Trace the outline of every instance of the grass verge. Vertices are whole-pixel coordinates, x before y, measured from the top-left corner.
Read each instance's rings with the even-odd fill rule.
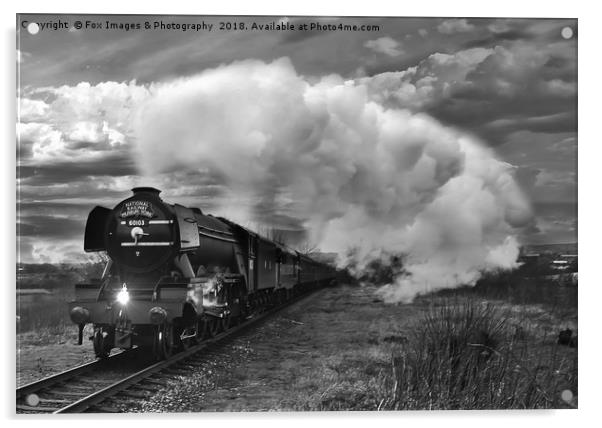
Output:
[[[522,327],[514,324],[512,316],[490,304],[469,300],[449,301],[428,311],[422,320],[414,326],[408,345],[393,355],[391,374],[386,383],[390,392],[379,407],[392,410],[413,409],[522,409],[576,407],[576,399],[566,400],[568,392],[563,396],[563,391],[577,391],[577,352],[555,344],[555,337],[543,337],[536,331],[527,331]]]

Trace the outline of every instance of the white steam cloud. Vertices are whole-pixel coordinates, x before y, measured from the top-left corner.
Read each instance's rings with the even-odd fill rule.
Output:
[[[190,77],[152,86],[147,100],[139,109],[134,129],[137,142],[136,154],[141,170],[148,174],[181,170],[208,170],[220,178],[234,195],[252,195],[262,207],[287,208],[301,219],[311,238],[324,251],[337,251],[344,255],[349,248],[356,248],[351,256],[359,268],[374,259],[389,254],[404,254],[406,273],[380,290],[386,301],[410,301],[420,293],[475,283],[483,270],[515,267],[519,247],[512,231],[530,220],[529,206],[513,178],[513,167],[495,158],[494,153],[470,136],[444,126],[430,116],[384,106],[369,88],[369,81],[345,81],[335,74],[313,82],[298,74],[287,58],[268,63],[252,60],[237,62]]]

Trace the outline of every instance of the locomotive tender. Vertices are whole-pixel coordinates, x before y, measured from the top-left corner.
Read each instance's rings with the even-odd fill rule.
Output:
[[[160,191],[150,187],[132,188],[133,195],[112,209],[97,206],[89,214],[85,228],[84,248],[86,252],[106,251],[109,259],[100,280],[75,285],[75,300],[69,303],[71,321],[79,326],[79,341],[81,345],[84,325],[92,322],[94,329],[92,338],[95,354],[102,359],[114,348],[128,349],[137,346],[150,349],[159,360],[169,357],[174,350],[185,348],[204,338],[213,336],[246,318],[254,312],[283,302],[307,289],[335,281],[336,270],[331,266],[313,260],[225,219],[204,214],[200,209],[165,203],[159,196]]]

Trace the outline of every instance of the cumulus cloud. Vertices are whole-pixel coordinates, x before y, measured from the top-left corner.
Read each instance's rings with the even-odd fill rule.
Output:
[[[205,71],[197,75],[153,86],[148,97],[137,110],[134,132],[140,170],[150,175],[180,171],[210,170],[227,191],[234,206],[241,197],[252,203],[245,215],[252,222],[259,209],[277,211],[285,207],[296,215],[322,249],[342,252],[354,246],[351,258],[360,268],[372,259],[393,254],[406,254],[406,273],[381,291],[388,301],[409,301],[417,294],[442,288],[475,283],[483,270],[513,267],[519,250],[512,231],[530,221],[528,204],[513,179],[514,167],[499,160],[477,140],[442,124],[428,115],[385,104],[373,97],[373,89],[366,80],[347,81],[334,74],[312,83],[298,74],[287,58],[270,63],[248,60]]]
[[[390,37],[381,37],[381,38],[365,41],[364,46],[376,52],[381,53],[393,57],[401,55],[403,52],[401,49],[400,43]]]
[[[208,164],[188,169],[195,174],[182,177],[172,171],[161,176],[155,184],[184,203],[194,200],[208,209],[215,209],[252,227],[258,217],[281,223],[277,226],[299,229],[299,224],[324,236],[322,246],[339,250],[353,243],[338,241],[347,225],[368,223],[381,208],[378,202],[366,200],[331,203],[330,198],[325,202],[326,214],[318,220],[298,208],[305,203],[296,187],[282,179],[281,171],[272,172],[265,164],[244,163],[267,150],[274,164],[286,166],[286,151],[274,151],[274,141],[300,141],[308,146],[299,153],[289,150],[288,155],[312,159],[315,163],[323,162],[321,157],[312,157],[314,144],[323,151],[328,134],[347,114],[328,94],[340,93],[350,98],[349,107],[363,104],[362,110],[382,109],[382,113],[374,114],[380,122],[391,114],[433,120],[428,116],[414,114],[424,110],[449,122],[464,122],[473,130],[486,135],[506,135],[512,128],[551,132],[561,131],[574,125],[574,118],[567,112],[544,114],[557,111],[561,102],[573,99],[576,87],[571,77],[571,51],[562,43],[542,47],[516,42],[504,46],[470,48],[450,54],[436,53],[407,70],[384,73],[347,82],[335,75],[310,83],[279,62],[266,67],[265,80],[273,75],[275,88],[267,83],[245,90],[246,81],[230,66],[207,72],[198,77],[151,85],[109,82],[27,90],[19,100],[21,120],[18,126],[22,172],[22,197],[39,199],[39,185],[45,185],[44,198],[74,198],[84,192],[92,198],[105,195],[110,187],[124,189],[144,182],[145,178],[136,177],[129,146],[135,133],[130,123],[159,98],[172,97],[168,108],[175,113],[164,116],[171,135],[162,134],[168,142],[180,137],[174,127],[189,127],[189,111],[196,111],[196,104],[183,108],[176,107],[179,99],[190,99],[175,90],[187,91],[190,83],[210,80],[216,84],[216,98],[222,97],[231,73],[234,77],[231,91],[216,110],[225,114],[202,113],[203,119],[214,127],[249,129],[235,136],[245,143],[243,159],[238,159],[238,146],[229,142],[218,149],[233,147],[227,162],[241,173],[231,176]],[[347,208],[346,204],[363,206],[366,215],[349,210],[349,220],[331,207]],[[339,132],[350,135],[352,140],[366,132],[344,122]],[[88,177],[86,172],[130,177],[116,182]],[[389,186],[387,197],[406,199],[386,180],[380,180],[373,187]],[[187,149],[163,155],[183,163],[191,152]],[[336,181],[332,184],[360,194],[374,192],[372,187],[365,186],[358,190],[352,185],[343,186]],[[561,181],[544,180],[545,174],[538,181],[539,189],[561,186]],[[212,156],[198,151],[203,144],[192,145],[192,159]],[[335,170],[356,167],[353,160],[346,166],[334,165]],[[295,96],[277,88],[290,84]],[[374,253],[367,250],[358,257],[366,261]],[[203,86],[192,91],[211,94],[212,90]],[[214,104],[197,101],[202,108],[212,109]],[[309,140],[296,136],[305,132],[315,136]],[[253,106],[267,105],[266,115]],[[334,137],[333,152],[342,144]],[[230,107],[242,97],[242,107]],[[223,141],[223,137],[208,135],[211,140]],[[249,183],[253,184],[256,194],[250,196]],[[393,228],[377,232],[389,234],[397,229]],[[483,103],[494,98],[496,102],[483,107]],[[263,86],[269,89],[264,101]],[[308,186],[321,186],[310,180]],[[100,182],[110,184],[99,189]],[[365,174],[361,168],[354,175]],[[211,177],[210,184],[201,177]],[[567,146],[574,152],[575,143]],[[364,183],[373,179],[367,174]],[[312,103],[313,96],[322,101]],[[406,219],[397,224],[408,225]]]
[[[127,83],[105,82],[93,85],[84,82],[73,86],[26,88],[22,91],[18,100],[19,121],[17,125],[18,151],[18,175],[17,179],[19,204],[18,216],[21,261],[53,261],[86,259],[80,242],[87,213],[94,204],[105,203],[110,206],[123,197],[121,183],[115,183],[112,176],[126,176],[136,174],[136,169],[129,153],[128,140],[133,112],[149,89],[134,82]],[[79,209],[68,217],[64,217],[65,204],[59,211],[52,210],[53,205],[62,202],[74,203]],[[24,205],[33,201],[43,210],[35,214],[22,210]],[[67,256],[74,251],[80,252],[79,256]],[[55,251],[44,255],[44,251]]]
[[[19,122],[29,122],[43,119],[47,113],[50,107],[47,103],[42,100],[34,100],[27,98],[21,98],[19,104]]]
[[[493,22],[487,26],[487,29],[491,32],[495,34],[506,33],[510,31],[511,30],[510,21],[505,19],[498,19]]]
[[[493,53],[493,49],[479,48],[466,49],[453,54],[435,53],[430,55],[416,66],[400,71],[383,73],[362,79],[362,83],[368,87],[370,94],[375,100],[381,103],[409,108],[415,111],[420,111],[439,104],[442,100],[451,95],[455,88],[463,86],[469,73],[471,72],[489,56]]]
[[[437,26],[438,32],[445,34],[450,34],[466,32],[472,31],[475,29],[474,25],[468,23],[466,19],[450,19],[444,21]]]
[[[561,187],[567,185],[567,184],[574,185],[576,184],[576,171],[556,171],[540,170],[536,178],[535,183],[536,186],[554,186]]]
[[[42,165],[67,160],[78,162],[93,160],[100,161],[102,157],[112,155],[106,151],[115,149],[124,144],[128,133],[130,133],[131,115],[135,108],[148,94],[148,89],[133,81],[129,83],[103,82],[93,85],[83,82],[73,86],[66,85],[55,88],[41,88],[22,94],[19,100],[20,121],[17,126],[17,135],[27,157],[22,159],[22,164],[31,164]]]
[[[309,81],[293,74],[294,94],[304,93],[297,101],[311,113],[307,122],[317,121],[317,125],[290,127],[290,131],[315,133],[317,151],[340,144],[340,137],[328,137],[340,116],[365,117],[344,113],[330,94],[336,92],[350,96],[349,108],[364,103],[363,111],[376,106],[378,121],[401,111],[410,118],[437,119],[431,127],[449,130],[442,123],[468,129],[498,151],[505,159],[524,168],[509,168],[504,174],[514,174],[536,203],[560,201],[576,203],[576,180],[556,174],[573,169],[576,152],[576,37],[564,41],[560,30],[568,25],[576,29],[576,22],[564,20],[459,20],[425,20],[415,26],[415,37],[393,47],[391,53],[403,50],[408,57],[424,59],[403,70],[381,73],[385,70],[396,70],[397,58],[386,54],[372,55],[369,64],[357,52],[367,41],[359,34],[333,59],[331,51],[338,38],[311,32],[302,40],[284,35],[273,35],[281,44],[258,43],[249,37],[245,44],[220,39],[226,49],[213,49],[217,56],[209,57],[190,48],[198,44],[179,44],[179,55],[151,55],[153,67],[139,67],[149,58],[141,53],[150,46],[137,39],[121,40],[102,45],[106,62],[122,65],[105,75],[109,79],[130,79],[134,71],[155,70],[145,80],[197,72],[201,55],[206,66],[237,58],[266,57],[257,46],[270,46],[274,55],[291,54],[301,73],[313,76]],[[139,176],[134,162],[139,153],[130,151],[134,136],[131,124],[139,108],[157,97],[160,89],[188,82],[147,84],[108,82],[35,88],[36,82],[81,81],[84,59],[76,64],[67,59],[58,69],[55,56],[32,47],[17,54],[25,86],[19,88],[18,156],[20,201],[34,201],[44,209],[51,203],[63,201],[82,205],[80,216],[95,203],[109,205],[129,194],[128,189],[152,180]],[[244,190],[250,186],[210,165],[178,168],[155,177],[153,184],[164,189],[170,200],[185,204],[196,204],[212,213],[214,209],[254,228],[258,218],[289,229],[314,228],[320,232],[323,221],[300,213],[298,195],[279,171],[270,172],[253,194]],[[269,158],[275,137],[285,138],[273,131],[289,120],[288,113],[296,111],[284,102],[285,110],[271,123],[251,109],[232,109],[230,99],[219,110],[235,112],[217,119],[222,127],[245,126],[255,131],[243,116],[249,114],[264,121],[259,132],[241,133],[239,138],[252,143],[253,150]],[[356,202],[351,196],[365,173],[367,182],[373,176],[353,166],[355,177],[342,193],[347,199],[340,206],[343,212],[349,204],[366,207],[364,217],[350,208],[350,221],[324,203],[331,217],[325,230],[374,220],[382,205],[367,198]],[[538,240],[574,240],[577,236],[560,234],[561,226],[556,220],[542,221]],[[233,159],[234,166],[255,185],[267,166],[260,165],[259,171]],[[319,78],[321,73],[340,72],[348,76],[361,60],[364,78],[346,82],[338,76]],[[365,126],[343,124],[340,131],[352,141],[370,138],[362,133]],[[311,144],[301,154],[291,150],[293,155],[322,162]],[[188,126],[189,115],[185,112],[184,119],[170,114],[168,126]],[[397,196],[396,188],[383,179],[372,187],[389,186],[388,195]],[[321,195],[328,184],[305,179]],[[324,168],[338,178],[339,163]],[[244,79],[239,79],[241,89],[233,91],[247,97]],[[309,94],[320,94],[321,103],[310,104]],[[450,38],[450,34],[474,25],[475,29]],[[355,158],[342,150],[348,165],[356,165]],[[559,216],[576,219],[574,211],[561,212]],[[446,50],[433,54],[433,49],[440,41]],[[397,224],[408,225],[414,211]],[[308,115],[300,113],[290,120],[303,121]],[[218,81],[220,95],[228,79]],[[292,142],[305,141],[305,137],[293,135]],[[173,157],[186,158],[186,153],[175,153]],[[381,233],[399,233],[394,227]],[[373,163],[368,168],[379,168],[381,164]],[[310,164],[306,170],[313,172],[316,167]],[[428,35],[428,44],[419,41]],[[369,185],[362,192],[373,191]],[[364,148],[354,146],[360,154]],[[334,238],[343,232],[332,232]]]
[[[402,71],[388,72],[365,78],[363,83],[369,87],[371,96],[378,102],[393,106],[402,106],[413,111],[425,111],[443,121],[469,128],[492,145],[498,145],[504,142],[502,138],[520,130],[539,132],[574,132],[576,128],[576,115],[573,103],[577,92],[576,84],[575,51],[565,42],[542,45],[517,41],[503,46],[469,48],[449,54],[435,53],[430,55],[415,66]]]

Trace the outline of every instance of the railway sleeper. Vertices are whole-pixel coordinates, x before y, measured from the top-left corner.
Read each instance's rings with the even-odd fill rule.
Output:
[[[157,385],[148,385],[138,384],[132,387],[133,389],[147,391],[151,393],[153,393],[159,390],[161,388]]]
[[[217,364],[207,362],[206,358],[225,356],[223,349],[205,351],[202,356],[192,358],[160,371],[161,380],[148,378],[141,380],[140,384],[132,385],[131,389],[119,392],[115,397],[129,397],[135,399],[144,399],[156,393],[158,389],[169,385],[171,380],[179,381],[184,376],[189,376],[191,372],[203,367],[213,370]],[[72,402],[64,398],[71,397],[77,400],[111,383],[98,379],[88,379],[81,377],[75,377],[76,385],[63,383],[59,387],[64,389],[45,389],[40,391],[42,395],[40,403],[44,405],[34,407],[19,403],[16,408],[21,411],[38,413],[53,412],[61,409],[55,406]],[[95,405],[87,411],[116,413],[121,411],[108,405]],[[269,296],[263,295],[264,304],[274,302],[273,296]],[[231,342],[226,339],[224,343]]]
[[[95,386],[99,384],[105,384],[109,381],[101,379],[95,379],[87,377],[74,377],[69,383],[69,387],[73,386],[71,385],[73,381],[77,381],[79,386],[80,385],[90,385]]]
[[[167,386],[168,384],[168,382],[156,379],[146,378],[140,383],[143,384],[148,383],[150,384],[154,384],[160,386]]]
[[[187,364],[179,366],[178,365],[178,369],[187,370],[195,370],[199,369],[202,365],[203,364]]]
[[[61,408],[55,407],[50,407],[36,406],[36,407],[25,405],[17,405],[17,409],[20,410],[31,412],[42,413],[40,412],[49,413],[54,412],[60,409]]]
[[[69,390],[65,392],[80,392],[84,394],[89,392],[95,389],[94,385],[87,384],[90,386],[72,385],[68,386]],[[47,391],[52,394],[62,393],[65,390],[54,389],[50,389],[52,390],[46,390],[45,392]]]
[[[161,376],[168,380],[176,381],[180,381],[181,379],[184,375],[179,375],[167,373],[163,374]]]
[[[166,368],[164,371],[164,373],[170,374],[181,375],[189,375],[191,371],[175,368]]]
[[[90,392],[90,389],[86,389],[85,392],[83,389],[81,393],[75,392],[71,390],[59,390],[45,391],[44,394],[47,395],[59,395],[65,397],[81,398],[81,397]]]
[[[73,401],[71,400],[64,399],[58,398],[41,398],[40,396],[39,401],[39,403],[44,404],[52,403],[55,404],[69,404]]]
[[[96,413],[121,413],[121,410],[120,410],[116,408],[104,406],[94,406],[89,409],[89,411]]]
[[[122,391],[116,396],[123,396],[131,398],[147,398],[149,397],[153,394],[147,391],[143,391],[125,390],[126,391]]]

